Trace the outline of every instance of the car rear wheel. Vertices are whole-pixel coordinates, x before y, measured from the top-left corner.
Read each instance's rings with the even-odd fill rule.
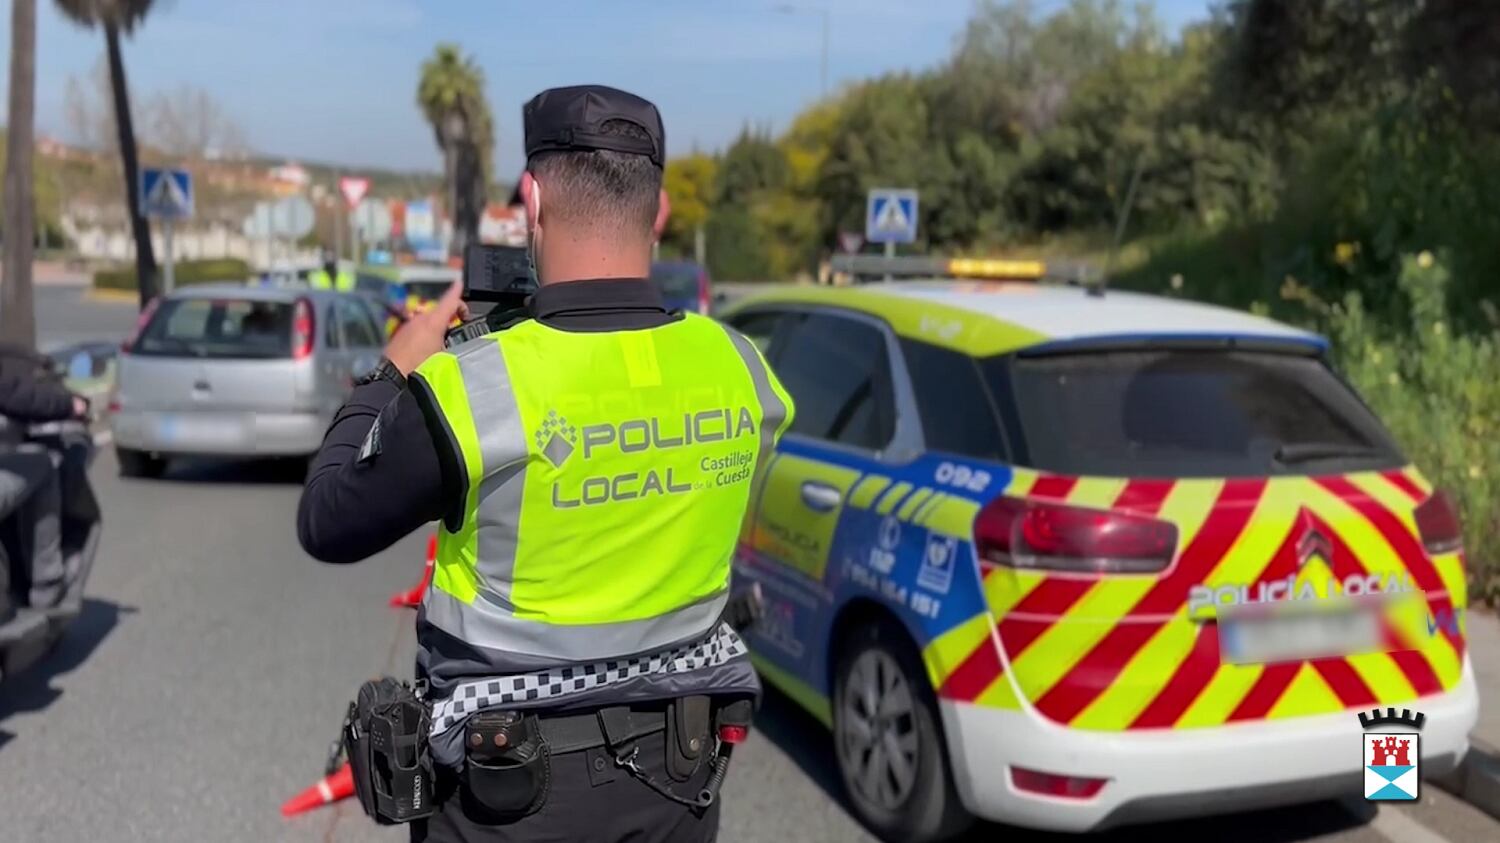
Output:
[[[166,460],[146,452],[116,447],[116,454],[121,476],[128,477],[154,478],[159,476],[164,472],[166,465]]]
[[[952,782],[934,697],[916,653],[904,634],[889,623],[861,624],[842,645],[835,675],[834,702],[834,738],[838,764],[851,804],[859,818],[886,840],[919,843],[946,839],[963,831],[973,820],[960,803]]]

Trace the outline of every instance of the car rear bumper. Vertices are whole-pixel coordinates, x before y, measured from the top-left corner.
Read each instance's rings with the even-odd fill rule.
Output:
[[[1356,711],[1324,716],[1146,733],[1101,733],[1059,727],[1031,713],[943,701],[942,714],[959,795],[970,811],[983,818],[1040,829],[1079,832],[1135,823],[1294,804],[1363,793],[1362,730]],[[1461,762],[1478,715],[1478,697],[1471,666],[1466,658],[1461,682],[1454,690],[1399,706],[1427,715],[1420,739],[1420,775],[1425,780],[1446,772]],[[1109,779],[1097,795],[1089,799],[1051,797],[1017,791],[1010,776],[1011,765],[1052,774]]]
[[[126,409],[112,415],[111,425],[114,440],[118,447],[162,454],[248,456],[297,456],[311,454],[318,451],[329,421],[316,412],[240,412],[218,411],[163,412]]]

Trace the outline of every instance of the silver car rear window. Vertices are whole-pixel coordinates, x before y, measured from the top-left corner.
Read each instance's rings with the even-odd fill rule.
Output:
[[[134,354],[170,357],[262,359],[283,358],[292,356],[293,307],[290,303],[225,298],[219,299],[167,299],[158,309],[132,350]]]

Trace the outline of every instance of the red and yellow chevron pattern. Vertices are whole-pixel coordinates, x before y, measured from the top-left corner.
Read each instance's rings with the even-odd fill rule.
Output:
[[[1187,597],[1192,586],[1265,583],[1292,575],[1343,579],[1356,574],[1408,573],[1434,615],[1466,606],[1464,560],[1460,552],[1429,558],[1417,534],[1412,512],[1432,491],[1418,471],[1409,469],[1334,476],[1238,479],[1138,480],[1063,477],[1018,470],[1004,494],[1150,514],[1178,525],[1178,558],[1162,576],[1081,577],[995,567],[983,578],[988,611],[954,627],[927,647],[925,654],[934,685],[943,697],[995,707],[1020,709],[1022,698],[1049,720],[1090,731],[1207,727],[1240,721],[1301,716],[1400,703],[1453,688],[1459,682],[1464,654],[1463,627],[1455,634],[1391,633],[1390,651],[1275,665],[1239,665],[1221,662],[1215,621],[1188,616]],[[1313,524],[1332,546],[1298,571],[1297,542]]]

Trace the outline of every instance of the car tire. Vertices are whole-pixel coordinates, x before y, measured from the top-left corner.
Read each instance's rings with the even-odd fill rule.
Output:
[[[136,478],[153,478],[160,477],[165,471],[166,461],[147,452],[116,447],[116,455],[121,476]]]
[[[835,754],[848,799],[857,816],[884,840],[917,843],[945,840],[962,833],[974,821],[956,794],[935,698],[917,652],[904,631],[891,622],[862,623],[847,635],[839,648],[834,677],[833,719]],[[897,751],[907,763],[895,766],[886,757]],[[879,701],[872,716],[869,707],[872,697]],[[907,772],[904,778],[898,771],[903,765]]]

